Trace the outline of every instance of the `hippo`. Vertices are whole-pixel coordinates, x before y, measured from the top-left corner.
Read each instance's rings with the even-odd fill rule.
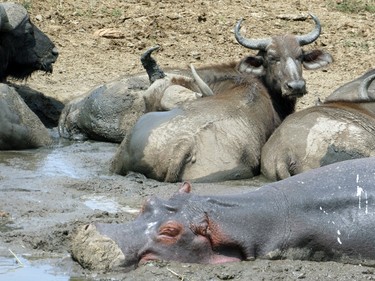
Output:
[[[322,102],[315,106],[299,111],[288,116],[279,127],[275,130],[262,149],[261,156],[261,173],[273,181],[282,179],[315,168],[340,161],[358,158],[375,156],[375,68],[355,79],[343,85],[337,89]]]
[[[156,260],[165,260],[192,263],[213,264],[258,259],[291,259],[325,261],[329,260],[374,265],[375,255],[375,157],[340,162],[322,167],[276,182],[271,183],[236,194],[204,196],[191,193],[191,184],[187,182],[183,183],[179,191],[169,199],[150,198],[144,203],[140,213],[134,221],[116,224],[106,223],[94,223],[83,226],[78,230],[72,241],[72,256],[84,267],[96,270],[131,270],[146,262]]]

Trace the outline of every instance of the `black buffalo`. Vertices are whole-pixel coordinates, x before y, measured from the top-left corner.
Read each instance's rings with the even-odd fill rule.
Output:
[[[3,82],[9,76],[19,79],[23,79],[27,78],[34,72],[39,70],[51,73],[53,68],[52,66],[58,56],[58,51],[53,42],[31,22],[28,13],[24,7],[15,3],[8,2],[4,3],[0,3],[0,81]]]

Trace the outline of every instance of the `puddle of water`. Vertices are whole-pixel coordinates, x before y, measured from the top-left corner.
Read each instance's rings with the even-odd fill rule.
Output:
[[[83,178],[87,178],[94,175],[104,175],[108,173],[107,168],[107,162],[115,153],[117,146],[116,144],[96,142],[80,142],[76,143],[67,143],[56,145],[49,147],[30,150],[12,151],[0,151],[0,168],[1,166],[0,178],[6,178],[9,174],[16,175],[23,178],[27,177],[32,178],[43,176],[56,177]]]
[[[98,209],[96,210],[106,211],[109,213],[115,213],[121,211],[133,214],[139,213],[139,209],[130,208],[129,206],[125,206],[125,207],[121,206],[115,201],[113,199],[107,198],[104,196],[85,196],[81,198],[83,199],[85,205],[93,210]]]
[[[25,281],[29,280],[48,281],[72,281],[69,276],[62,274],[56,273],[51,265],[47,264],[33,263],[23,258],[18,258],[22,264],[18,263],[16,259],[0,257],[0,280],[13,281]],[[74,279],[74,280],[78,281],[80,279]]]

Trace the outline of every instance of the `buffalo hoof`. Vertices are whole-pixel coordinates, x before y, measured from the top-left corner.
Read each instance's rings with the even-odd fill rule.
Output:
[[[102,272],[113,271],[120,268],[121,264],[124,264],[125,256],[117,244],[107,236],[100,234],[93,223],[82,227],[78,230],[75,236],[72,240],[71,250],[72,256],[81,266],[87,269]]]

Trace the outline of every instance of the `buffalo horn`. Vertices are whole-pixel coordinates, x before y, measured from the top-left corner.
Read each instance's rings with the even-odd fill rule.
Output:
[[[1,3],[0,5],[0,31],[7,31],[12,29],[12,27],[9,22],[4,6]]]
[[[371,75],[365,79],[364,79],[360,85],[359,92],[359,97],[363,99],[370,100],[370,95],[369,97],[368,89],[375,78],[375,74]]]
[[[241,24],[243,20],[244,19],[240,19],[237,23],[235,27],[235,37],[238,43],[247,48],[255,50],[265,50],[270,43],[271,43],[271,39],[270,38],[260,39],[249,39],[245,38],[240,34]]]
[[[309,44],[315,41],[319,36],[321,32],[321,25],[319,20],[315,15],[311,14],[309,14],[313,19],[315,23],[315,27],[310,33],[303,35],[296,36],[296,38],[301,46]]]
[[[147,73],[151,84],[155,81],[159,79],[165,78],[165,74],[162,69],[158,66],[157,62],[151,56],[152,52],[159,49],[161,47],[157,45],[147,50],[141,57],[141,62]]]
[[[24,21],[25,18],[28,18],[28,14],[26,9],[21,5],[15,3],[9,2],[5,2],[0,5],[2,7],[0,12],[1,14],[1,22],[0,29],[3,30],[10,31],[8,30],[13,30],[15,28]],[[4,19],[4,24],[3,22]]]
[[[214,94],[210,88],[201,78],[196,71],[192,63],[190,66],[192,73],[193,76],[199,88],[200,89],[203,96],[204,97],[211,96],[215,95]]]

